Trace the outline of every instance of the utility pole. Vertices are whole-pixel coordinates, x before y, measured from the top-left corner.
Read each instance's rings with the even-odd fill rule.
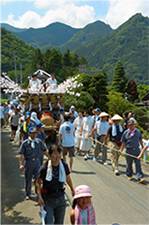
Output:
[[[14,51],[13,55],[14,59],[14,64],[15,76],[15,81],[17,84],[17,74],[16,67],[17,69],[16,64],[16,55]]]
[[[22,77],[23,79],[22,74],[22,63],[20,63],[20,83],[22,86]]]

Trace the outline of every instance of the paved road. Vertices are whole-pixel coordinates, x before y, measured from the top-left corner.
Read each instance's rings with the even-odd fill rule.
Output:
[[[111,224],[116,223],[121,224],[149,224],[149,165],[147,165],[145,169],[146,177],[146,185],[143,185],[128,181],[124,174],[125,166],[123,158],[120,159],[121,167],[120,165],[121,175],[117,177],[113,175],[110,165],[104,166],[97,162],[93,162],[92,160],[84,161],[81,157],[77,156],[75,160],[74,169],[72,174],[74,185],[83,184],[89,185],[92,189],[94,206],[95,206],[98,224]],[[8,130],[3,130],[1,138],[2,147],[1,145],[2,171],[2,200],[1,204],[2,206],[2,224],[31,224],[40,223],[38,212],[39,209],[35,202],[31,201],[24,201],[24,178],[19,174],[16,154],[17,156],[17,146],[9,142],[9,135]],[[65,224],[69,224],[69,213],[70,207],[68,206],[65,220]],[[67,194],[70,201],[71,201],[70,191],[67,188]]]

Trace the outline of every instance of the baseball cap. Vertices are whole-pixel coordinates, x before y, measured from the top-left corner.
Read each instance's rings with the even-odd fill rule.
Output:
[[[29,133],[33,133],[37,132],[37,131],[36,127],[30,127],[29,129]]]
[[[129,126],[131,124],[137,124],[137,122],[132,116],[128,121]]]
[[[101,112],[100,108],[96,108],[95,111],[96,112]]]

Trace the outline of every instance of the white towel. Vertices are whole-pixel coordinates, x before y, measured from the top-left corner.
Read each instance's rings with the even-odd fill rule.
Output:
[[[31,139],[31,137],[28,137],[29,140],[31,144],[31,148],[35,148],[35,145],[36,139]]]
[[[112,126],[112,136],[116,136],[117,134],[116,125],[114,123]],[[120,124],[119,126],[119,131],[122,132],[123,130],[122,126]]]
[[[66,175],[63,163],[61,162],[63,161],[60,161],[59,166],[59,182],[64,182],[65,184],[66,180]],[[52,169],[51,160],[49,160],[48,163],[47,171],[46,175],[46,179],[47,181],[51,181],[52,179]]]
[[[43,206],[41,206],[40,209],[39,214],[41,219],[42,225],[45,225],[45,219],[47,212],[45,211]]]

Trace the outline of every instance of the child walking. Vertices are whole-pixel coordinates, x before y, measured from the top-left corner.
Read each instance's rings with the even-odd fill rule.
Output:
[[[74,225],[83,225],[85,224],[96,225],[95,211],[91,201],[92,194],[91,196],[91,190],[89,186],[85,185],[80,185],[75,188],[75,194],[73,198],[72,209],[70,215],[71,224]]]

